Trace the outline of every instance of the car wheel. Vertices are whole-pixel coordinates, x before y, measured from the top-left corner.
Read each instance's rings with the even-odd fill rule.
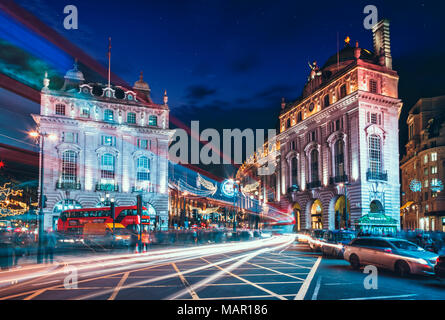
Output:
[[[410,268],[408,264],[404,261],[398,261],[395,266],[395,270],[398,275],[402,277],[405,277],[409,275],[410,273]]]
[[[353,254],[349,257],[349,261],[351,266],[353,270],[357,270],[360,269],[360,262],[358,256],[354,254]]]

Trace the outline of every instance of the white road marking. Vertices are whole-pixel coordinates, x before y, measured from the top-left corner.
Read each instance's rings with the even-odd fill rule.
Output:
[[[193,289],[190,284],[178,268],[175,263],[172,263],[173,268],[174,268],[178,275],[181,281],[187,289],[190,295],[192,296],[193,300],[199,300],[199,296],[197,294]]]
[[[115,300],[116,297],[122,287],[124,283],[128,277],[130,272],[125,272],[118,284],[115,288],[112,294],[108,299],[109,300]]]
[[[317,280],[317,283],[315,288],[314,291],[312,298],[312,300],[317,300],[318,293],[321,285],[321,278],[323,277],[319,276]]]
[[[311,282],[320,263],[321,259],[321,257],[319,257],[313,266],[300,289],[296,296],[294,300],[304,300],[304,298],[309,288]]]

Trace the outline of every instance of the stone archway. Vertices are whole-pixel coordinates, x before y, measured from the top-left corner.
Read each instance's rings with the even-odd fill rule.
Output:
[[[311,229],[323,229],[323,207],[322,203],[319,199],[315,199],[317,200],[314,200],[310,208],[310,223]]]
[[[350,219],[350,204],[348,200],[347,202],[345,196],[341,195],[343,196],[339,196],[335,203],[334,210],[334,223],[335,229],[349,228],[348,227],[349,223],[348,222]]]
[[[295,202],[292,206],[292,211],[295,219],[294,232],[297,232],[301,230],[301,208],[298,202]]]

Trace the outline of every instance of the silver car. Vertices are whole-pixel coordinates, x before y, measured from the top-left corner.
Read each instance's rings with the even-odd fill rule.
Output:
[[[345,246],[344,259],[348,261],[353,269],[358,269],[363,265],[372,265],[397,272],[401,276],[405,276],[409,274],[433,274],[435,265],[438,255],[427,251],[413,243],[403,239],[380,237],[361,237],[353,240],[349,245]]]

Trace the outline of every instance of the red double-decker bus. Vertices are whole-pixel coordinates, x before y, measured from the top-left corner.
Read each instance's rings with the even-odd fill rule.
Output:
[[[110,207],[102,207],[100,208],[87,208],[67,210],[62,212],[59,217],[57,227],[58,232],[76,235],[82,235],[84,225],[88,223],[103,223],[101,224],[113,223]],[[115,223],[119,223],[131,231],[135,232],[139,231],[140,218],[137,212],[137,206],[115,206]],[[141,231],[148,231],[151,222],[149,212],[146,207],[142,207],[142,220],[141,222],[143,230]]]

